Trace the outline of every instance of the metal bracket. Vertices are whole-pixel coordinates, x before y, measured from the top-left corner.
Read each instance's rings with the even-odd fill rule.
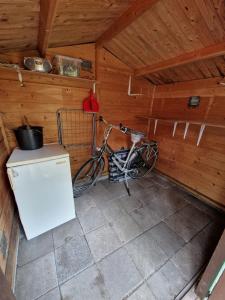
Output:
[[[190,123],[188,122],[186,122],[184,133],[183,139],[186,139],[187,134]]]
[[[198,138],[197,142],[197,146],[199,146],[202,136],[206,126],[206,124],[202,124],[200,129]]]
[[[18,75],[18,79],[20,83],[20,86],[23,87],[24,86],[22,74],[20,69],[19,68],[18,66],[16,69]]]
[[[154,135],[155,135],[157,127],[158,121],[158,119],[155,119],[154,128]]]
[[[95,95],[96,91],[96,86],[97,82],[94,82],[93,85],[93,92]]]
[[[175,135],[176,130],[178,122],[176,122],[178,121],[174,122],[174,124],[172,136],[174,137]]]

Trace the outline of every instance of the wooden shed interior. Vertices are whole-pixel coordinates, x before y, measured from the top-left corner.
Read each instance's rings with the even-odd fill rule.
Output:
[[[8,1],[0,0],[0,187],[0,266],[9,287],[14,291],[21,226],[17,207],[6,172],[6,163],[17,143],[13,129],[22,125],[24,115],[28,118],[30,124],[44,127],[44,144],[58,143],[57,112],[61,109],[82,109],[83,100],[88,97],[90,89],[95,89],[100,108],[97,118],[101,115],[112,124],[122,123],[130,128],[144,132],[148,139],[158,142],[159,154],[154,171],[159,181],[168,182],[200,200],[198,205],[206,207],[204,212],[213,210],[223,220],[225,209],[225,2],[221,0],[24,0]],[[52,62],[56,54],[91,61],[92,68],[87,72],[81,70],[80,77],[72,77],[50,73],[30,71],[24,67],[24,57],[43,57]],[[75,298],[71,293],[68,297],[63,287],[60,292],[60,298],[48,296],[41,298],[44,293],[31,295],[15,293],[18,300],[49,299],[125,299],[115,293],[108,298],[104,296],[82,296]],[[69,147],[72,176],[91,155],[89,148]],[[130,147],[130,137],[115,130],[110,137],[110,145],[116,150]],[[164,298],[158,298],[153,286],[153,298],[144,293],[142,298],[125,298],[127,299],[175,299],[169,294]],[[81,131],[76,135],[77,143],[84,144],[89,143],[90,136],[84,136]],[[97,146],[102,141],[103,125],[97,123]],[[188,104],[193,96],[198,96],[200,104],[191,108]],[[224,299],[224,294],[217,292],[209,298],[217,300]],[[89,126],[90,118],[80,120],[80,127]],[[14,295],[3,295],[0,291],[0,299],[14,299]],[[199,296],[203,298],[208,291],[198,288]],[[73,132],[67,135],[67,144],[71,144]],[[80,281],[81,290],[86,285]],[[109,172],[105,166],[104,176]],[[131,289],[123,297],[128,297]],[[197,259],[192,252],[193,260]],[[191,217],[188,221],[193,225]]]

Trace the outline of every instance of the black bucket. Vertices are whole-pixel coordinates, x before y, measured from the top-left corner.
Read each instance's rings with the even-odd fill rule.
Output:
[[[19,147],[23,150],[34,150],[43,147],[43,127],[37,126],[31,126],[29,127],[25,126],[21,126],[14,130]]]

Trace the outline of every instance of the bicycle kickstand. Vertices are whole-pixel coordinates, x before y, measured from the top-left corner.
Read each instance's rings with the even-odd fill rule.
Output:
[[[127,179],[127,175],[125,172],[125,187],[127,192],[130,197],[131,195],[128,183]]]

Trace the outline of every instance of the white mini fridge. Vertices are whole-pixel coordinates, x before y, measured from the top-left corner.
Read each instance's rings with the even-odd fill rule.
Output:
[[[68,152],[61,145],[55,144],[49,144],[40,149],[34,150],[26,150],[14,149],[6,165],[9,178],[16,200],[20,217],[26,236],[28,240],[37,236],[66,222],[76,217],[73,195],[71,176],[69,156]]]

